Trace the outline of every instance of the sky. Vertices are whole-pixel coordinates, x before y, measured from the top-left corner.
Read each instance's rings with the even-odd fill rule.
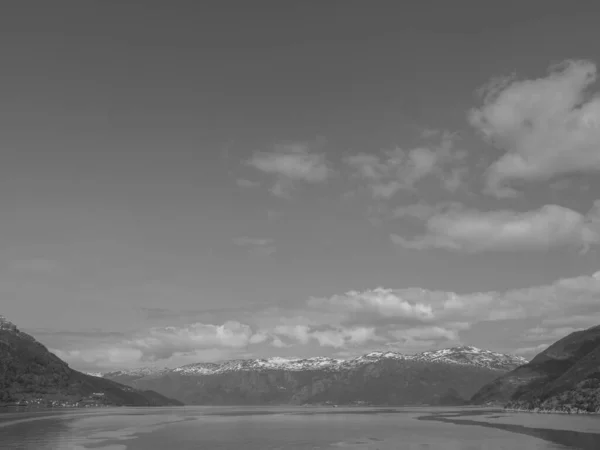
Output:
[[[281,1],[57,1],[13,1],[0,17],[0,217],[0,313],[34,336],[76,369],[94,371],[246,358],[329,356],[344,359],[382,348],[407,353],[465,344],[530,357],[565,334],[600,323],[600,108],[598,7],[581,1],[576,9],[561,1],[501,2]]]

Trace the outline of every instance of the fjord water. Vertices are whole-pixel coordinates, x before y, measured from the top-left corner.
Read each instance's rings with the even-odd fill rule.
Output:
[[[482,450],[519,449],[524,450],[573,449],[596,450],[600,448],[600,418],[596,416],[569,416],[508,413],[501,411],[446,408],[345,408],[188,407],[184,408],[111,408],[95,410],[0,414],[0,449],[82,450],[87,449],[122,450],[204,449],[295,450],[333,449]]]

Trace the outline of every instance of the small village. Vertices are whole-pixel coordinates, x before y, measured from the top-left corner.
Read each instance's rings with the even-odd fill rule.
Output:
[[[106,403],[105,397],[104,393],[98,392],[100,393],[92,393],[90,396],[81,398],[77,401],[59,400],[52,400],[43,398],[23,399],[12,404],[6,405],[10,407],[25,408],[94,408],[114,406]]]

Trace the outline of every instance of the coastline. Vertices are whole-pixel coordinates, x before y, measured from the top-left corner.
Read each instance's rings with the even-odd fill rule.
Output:
[[[532,409],[512,408],[503,408],[504,412],[519,413],[523,413],[546,414],[563,414],[570,415],[574,414],[579,415],[600,415],[600,411],[594,411],[592,412],[580,409],[571,409],[567,410],[563,409],[546,409],[536,408]]]

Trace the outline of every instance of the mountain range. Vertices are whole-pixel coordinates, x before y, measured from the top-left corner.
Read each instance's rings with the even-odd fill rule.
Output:
[[[480,387],[512,369],[527,362],[524,358],[489,351],[467,346],[462,346],[410,355],[394,352],[373,352],[348,360],[319,357],[300,359],[275,358],[263,359],[231,360],[219,363],[196,363],[174,368],[145,368],[105,373],[102,377],[140,389],[150,389],[189,404],[313,404],[317,403],[402,405],[409,404],[464,404]]]
[[[170,406],[182,405],[179,401],[170,399],[150,390],[140,390],[103,378],[94,377],[74,370],[31,336],[21,331],[4,317],[0,315],[0,405],[15,404],[58,405],[67,406],[98,405]]]
[[[230,360],[218,363],[196,363],[174,368],[142,368],[104,373],[81,373],[73,369],[33,338],[0,315],[0,405],[18,402],[57,403],[69,406],[85,404],[159,406],[188,404],[197,405],[319,404],[406,405],[459,405],[463,404],[502,405],[512,409],[572,412],[600,412],[600,326],[572,333],[553,344],[529,361],[524,358],[466,346],[424,352],[412,355],[395,352],[376,351],[347,360],[321,357]]]
[[[600,412],[600,325],[584,330],[574,332],[559,340],[537,355],[529,362],[501,376],[497,379],[481,388],[472,398],[472,403],[478,404],[493,403],[503,404],[512,409],[572,412]]]

